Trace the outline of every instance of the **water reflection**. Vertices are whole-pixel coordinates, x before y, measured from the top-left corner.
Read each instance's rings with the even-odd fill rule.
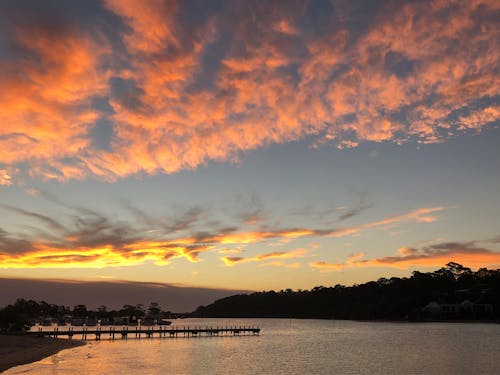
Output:
[[[245,320],[191,319],[182,321],[182,325],[259,325],[262,329],[261,336],[224,337],[134,339],[96,342],[91,340],[86,346],[68,350],[43,361],[9,370],[5,374],[74,374],[77,368],[79,375],[102,373],[115,374],[139,373],[144,374],[324,374],[429,374],[500,373],[500,362],[497,358],[497,351],[500,346],[500,325],[491,324],[429,323],[381,323],[342,321],[249,319]]]

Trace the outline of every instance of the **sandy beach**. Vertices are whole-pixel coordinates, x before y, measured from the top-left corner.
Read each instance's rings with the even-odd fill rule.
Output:
[[[61,339],[46,338],[19,336],[0,335],[0,373],[12,367],[40,360],[46,357],[53,355],[62,350],[84,345],[82,341]]]

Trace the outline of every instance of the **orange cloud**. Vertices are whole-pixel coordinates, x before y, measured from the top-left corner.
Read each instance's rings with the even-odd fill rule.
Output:
[[[5,169],[0,169],[0,185],[2,185],[7,186],[12,184],[12,175]]]
[[[254,225],[265,220],[264,216],[259,214],[260,213],[253,213],[243,217],[243,222],[248,225]]]
[[[0,268],[96,268],[130,266],[142,264],[147,261],[151,261],[158,265],[164,265],[177,258],[183,258],[191,262],[199,261],[198,254],[213,249],[213,245],[203,245],[187,246],[169,241],[162,242],[152,241],[139,241],[126,244],[121,247],[110,245],[99,247],[62,248],[59,246],[43,244],[33,244],[29,250],[20,254],[0,253]],[[262,261],[270,259],[290,259],[304,256],[307,250],[300,249],[289,252],[277,252],[258,255],[254,258],[226,257],[220,258],[228,265],[251,261]]]
[[[445,210],[444,207],[429,207],[427,208],[420,208],[401,215],[395,215],[387,217],[381,220],[370,222],[354,227],[350,227],[333,230],[325,234],[331,237],[343,237],[349,235],[353,235],[365,230],[379,227],[383,229],[391,228],[403,222],[412,221],[419,223],[429,223],[437,220],[435,213]]]
[[[321,261],[315,261],[317,262],[312,262],[308,264],[313,268],[316,268],[324,270],[340,270],[346,267],[344,263],[332,263]]]
[[[280,241],[306,237],[319,237],[323,236],[340,237],[355,234],[361,231],[376,227],[392,226],[405,221],[428,222],[430,214],[443,210],[439,207],[418,209],[402,215],[392,216],[378,221],[366,223],[356,227],[336,229],[313,229],[303,228],[260,231],[240,231],[236,228],[219,230],[193,235],[185,235],[186,231],[191,231],[202,213],[196,209],[188,210],[176,220],[144,217],[144,213],[135,213],[142,221],[133,225],[125,222],[115,222],[108,218],[95,212],[72,208],[76,211],[69,221],[64,218],[55,219],[42,214],[2,204],[0,208],[15,214],[24,216],[39,223],[41,227],[36,230],[33,238],[28,238],[24,235],[16,236],[0,230],[0,268],[39,267],[73,267],[77,262],[82,267],[102,267],[135,264],[151,261],[157,264],[165,264],[174,259],[183,258],[191,262],[197,262],[201,253],[217,249],[222,254],[241,252],[240,246],[274,239]],[[271,259],[290,259],[304,256],[308,250],[298,249],[293,251],[264,253],[250,258],[225,256],[221,258],[227,266],[243,262],[259,262]],[[163,229],[150,229],[158,226]]]
[[[497,120],[500,116],[500,106],[490,106],[478,111],[472,112],[467,115],[464,115],[459,118],[459,128],[464,129],[479,129],[485,125],[493,122]]]
[[[340,270],[347,267],[351,267],[357,264],[359,260],[363,258],[366,254],[364,252],[360,252],[360,253],[350,255],[345,263],[330,263],[322,261],[312,262],[309,265],[314,268],[318,268],[324,270]]]
[[[254,257],[249,258],[239,257],[228,257],[228,256],[220,258],[226,266],[232,266],[236,264],[251,262],[259,262],[264,261],[270,259],[289,259],[300,258],[304,256],[308,253],[308,249],[296,249],[296,250],[285,252],[274,252],[270,253],[260,254]],[[278,265],[276,264],[266,263],[268,265]],[[283,265],[280,262],[279,265]]]
[[[42,244],[35,244],[33,249],[25,253],[18,255],[0,253],[0,268],[96,268],[130,266],[142,264],[147,261],[151,261],[158,265],[163,265],[168,264],[170,260],[177,258],[184,258],[192,262],[198,261],[197,255],[201,252],[209,249],[209,246],[190,247],[180,246],[174,246],[170,244],[163,244],[155,242],[140,242],[127,245],[122,248],[111,245],[95,248],[60,248]]]
[[[0,63],[0,99],[5,106],[0,115],[0,122],[5,125],[0,131],[0,163],[11,164],[30,160],[30,174],[51,179],[80,179],[92,174],[109,180],[145,169],[151,172],[158,169],[156,161],[153,167],[140,151],[138,163],[132,163],[133,155],[128,158],[127,129],[121,129],[119,125],[120,116],[127,116],[127,105],[110,98],[110,103],[117,110],[116,139],[115,150],[110,153],[97,151],[87,153],[93,146],[89,131],[94,127],[96,119],[105,115],[92,107],[91,99],[97,95],[110,95],[110,71],[103,69],[104,64],[115,65],[113,61],[103,61],[105,56],[109,58],[111,54],[110,44],[98,33],[87,35],[76,29],[63,28],[55,31],[48,27],[24,27],[18,26],[14,41],[36,57],[21,57],[16,61]],[[124,2],[107,1],[107,6],[125,19],[134,32],[125,35],[125,44],[132,54],[156,53],[170,45],[177,46],[169,21],[175,18],[175,2],[168,5],[162,1]],[[113,75],[137,80],[144,88],[146,102],[170,96],[167,87],[171,82],[186,79],[184,73],[179,76],[181,65],[190,70],[192,58],[188,53],[176,58],[176,66],[168,59],[143,59],[131,60],[133,70],[114,69]],[[149,111],[149,116],[135,116],[139,127],[148,123],[147,118],[153,113]],[[165,171],[179,170],[179,166]],[[150,122],[156,122],[159,118],[152,118]]]
[[[364,225],[365,228],[369,228],[373,227],[390,225],[401,222],[411,220],[422,223],[428,223],[436,221],[437,217],[432,215],[436,213],[444,210],[444,207],[431,207],[427,208],[422,208],[411,211],[405,214],[392,216],[387,217],[387,218]]]
[[[147,53],[159,51],[169,46],[179,46],[179,41],[175,35],[175,31],[172,25],[175,21],[178,10],[178,5],[176,1],[151,0],[137,2],[133,0],[105,0],[104,3],[106,7],[123,18],[132,31],[123,37],[128,49],[140,53]]]
[[[302,267],[302,264],[298,262],[288,263],[281,261],[273,261],[265,263],[264,263],[258,266],[263,267],[276,267],[292,269],[297,269]]]
[[[464,126],[455,124],[452,113],[460,109],[471,109],[471,116],[484,110],[469,107],[476,100],[498,95],[498,75],[494,73],[498,58],[498,43],[492,31],[496,27],[488,21],[483,23],[482,19],[488,12],[498,8],[498,4],[492,1],[449,2],[439,1],[430,4],[426,2],[401,4],[396,12],[381,12],[377,24],[360,39],[356,49],[358,61],[351,70],[352,76],[334,83],[330,92],[332,100],[340,99],[345,114],[352,113],[357,109],[357,123],[349,128],[357,133],[358,139],[369,140],[405,139],[414,135],[424,142],[435,142],[440,139],[439,130]],[[395,114],[404,108],[408,128],[396,122],[388,123],[387,114]],[[489,116],[488,121],[476,122],[468,126],[477,128],[496,120],[498,116]]]
[[[0,164],[13,165],[20,162],[27,161],[31,162],[33,174],[43,174],[48,173],[47,177],[61,179],[78,177],[86,174],[78,167],[78,172],[66,177],[64,172],[56,169],[51,176],[49,171],[63,158],[80,158],[91,143],[88,133],[100,115],[90,105],[90,101],[93,96],[106,94],[108,90],[106,73],[101,66],[102,59],[109,51],[106,41],[90,37],[84,33],[73,29],[52,30],[34,25],[27,28],[18,27],[15,31],[15,43],[29,53],[32,58],[20,57],[13,61],[6,60],[0,61],[0,100],[2,107],[0,114]]]
[[[413,136],[426,143],[440,141],[439,129],[445,127],[473,127],[477,129],[499,118],[496,112],[488,109],[487,116],[473,109],[460,125],[449,117],[453,111],[468,107],[473,100],[497,94],[498,80],[493,71],[497,53],[493,51],[496,40],[487,23],[480,22],[486,33],[475,33],[480,21],[472,16],[480,7],[479,3],[455,3],[456,9],[438,2],[433,6],[415,3],[401,5],[396,17],[382,15],[394,13],[382,11],[366,34],[355,44],[349,43],[350,29],[337,30],[312,40],[302,39],[294,18],[301,16],[302,9],[286,18],[273,19],[273,14],[283,14],[283,9],[265,14],[262,6],[255,10],[263,19],[248,25],[243,14],[241,24],[234,33],[230,51],[220,61],[222,66],[215,76],[215,90],[198,89],[193,92],[186,90],[203,68],[201,59],[216,33],[195,34],[195,38],[184,39],[166,66],[160,61],[144,66],[138,62],[132,76],[142,90],[140,109],[128,108],[114,101],[115,118],[122,143],[116,144],[114,155],[105,155],[107,169],[121,176],[143,170],[150,174],[159,171],[168,173],[186,168],[195,168],[209,160],[232,160],[239,152],[257,148],[265,144],[286,142],[322,132],[325,140],[338,142],[339,147],[357,147],[361,141],[404,141]],[[180,35],[175,41],[182,39],[182,28],[169,12],[168,29],[149,37],[141,32],[142,18],[154,24],[156,15],[140,16],[134,7],[124,2],[120,7],[110,7],[130,23],[133,33],[124,38],[131,51],[135,50],[129,41],[145,36],[154,42],[159,34],[165,41],[164,45],[148,43],[162,50],[171,43],[171,35]],[[307,55],[296,54],[290,43],[303,46],[307,51]],[[478,39],[493,49],[479,48]],[[259,38],[254,36],[254,28],[263,32]],[[341,119],[349,115],[355,120],[346,122]],[[482,7],[495,7],[494,3],[482,3]],[[208,22],[200,28],[218,27]],[[341,66],[351,66],[341,73],[337,73]],[[150,14],[154,7],[149,7],[143,13]],[[353,134],[355,139],[346,138],[346,134]],[[404,121],[399,115],[406,111]],[[425,99],[433,97],[430,105]],[[451,48],[453,53],[442,54]],[[163,8],[154,8],[161,14]]]
[[[491,0],[380,3],[370,22],[361,29],[351,29],[345,20],[359,16],[348,2],[338,5],[328,24],[311,32],[300,27],[311,6],[307,3],[285,4],[271,2],[247,5],[228,3],[224,12],[210,13],[188,24],[183,15],[190,3],[158,0],[131,1],[104,0],[103,7],[120,18],[124,25],[113,30],[84,32],[77,28],[62,28],[56,32],[40,27],[17,26],[12,42],[29,53],[0,62],[0,100],[3,105],[0,117],[0,169],[14,168],[27,161],[31,175],[60,180],[79,179],[94,176],[110,181],[138,173],[171,173],[184,169],[193,169],[209,161],[234,161],[244,152],[275,143],[283,143],[314,136],[313,146],[332,141],[340,148],[353,148],[364,142],[404,142],[412,138],[424,143],[442,142],[450,132],[474,129],[478,131],[499,119],[498,105],[495,101],[499,94],[500,79],[496,73],[500,51],[493,14],[498,10],[498,2]],[[108,150],[96,149],[90,131],[100,117],[110,121],[113,127],[113,136]],[[97,109],[91,102],[98,95],[114,109],[112,114]],[[112,89],[112,81],[119,81],[126,88]],[[122,40],[112,45],[108,40]]]
[[[500,266],[500,252],[482,247],[478,246],[476,240],[471,242],[453,243],[455,242],[435,244],[419,249],[409,248],[405,247],[398,250],[398,255],[386,257],[368,259],[364,259],[365,253],[357,254],[348,258],[347,262],[341,263],[315,262],[310,263],[311,267],[323,270],[339,270],[352,267],[391,267],[404,269],[415,266],[428,267],[441,266],[451,261],[457,262],[472,268],[489,267]]]

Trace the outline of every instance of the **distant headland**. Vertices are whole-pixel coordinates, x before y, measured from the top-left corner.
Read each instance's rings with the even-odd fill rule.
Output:
[[[419,321],[500,321],[500,269],[495,270],[484,268],[474,271],[457,263],[451,262],[444,267],[432,272],[425,273],[414,271],[411,277],[397,278],[385,278],[351,286],[336,285],[332,287],[318,286],[310,290],[294,290],[267,291],[235,295],[220,299],[206,306],[201,306],[191,313],[176,314],[170,311],[164,311],[158,303],[153,302],[147,307],[140,305],[124,305],[122,309],[110,310],[103,306],[94,311],[89,309],[84,305],[77,305],[73,308],[19,298],[15,303],[0,309],[0,333],[22,332],[37,323],[42,325],[63,324],[67,323],[93,325],[100,324],[120,324],[133,322],[138,320],[147,321],[184,317],[231,318],[284,318]]]
[[[410,278],[382,278],[378,280],[352,286],[337,285],[333,287],[318,286],[310,290],[294,290],[268,291],[236,295],[220,299],[207,306],[200,306],[193,315],[200,317],[253,318],[306,318],[368,320],[451,321],[500,321],[500,269],[493,270],[482,268],[475,272],[457,263],[451,262],[444,267],[433,272],[423,273],[415,270]]]

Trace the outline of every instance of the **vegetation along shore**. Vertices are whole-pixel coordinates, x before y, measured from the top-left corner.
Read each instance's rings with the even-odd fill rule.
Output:
[[[200,306],[193,315],[202,317],[253,318],[313,318],[328,319],[422,321],[500,321],[500,270],[491,270],[484,268],[474,271],[457,263],[451,262],[444,267],[432,272],[425,273],[414,271],[411,277],[397,278],[385,278],[351,286],[338,285],[331,287],[318,286],[310,290],[298,290],[268,291],[236,295],[218,300],[207,306]]]

